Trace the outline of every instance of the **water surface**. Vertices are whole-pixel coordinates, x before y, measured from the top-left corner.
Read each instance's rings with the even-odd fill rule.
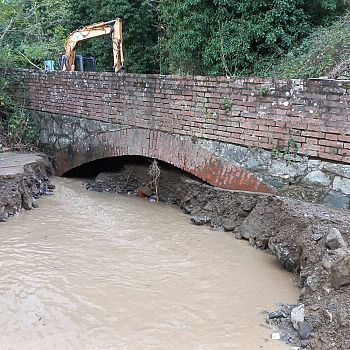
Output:
[[[289,349],[285,344],[271,339],[271,330],[264,323],[264,311],[276,309],[277,302],[296,303],[298,294],[292,275],[282,270],[273,257],[252,248],[244,242],[234,239],[231,234],[191,225],[188,217],[175,207],[154,203],[135,197],[86,191],[79,180],[55,178],[55,196],[40,199],[40,209],[24,212],[0,226],[0,349],[35,350],[119,349],[213,350],[236,349]]]

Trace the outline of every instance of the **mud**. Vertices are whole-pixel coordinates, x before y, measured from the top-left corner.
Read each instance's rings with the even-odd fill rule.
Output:
[[[280,310],[276,310],[279,317],[267,317],[269,323],[279,325],[283,340],[307,349],[342,350],[350,349],[350,249],[350,234],[349,211],[338,209],[330,209],[321,205],[306,203],[276,196],[220,190],[200,182],[173,169],[162,168],[158,187],[159,197],[161,201],[177,204],[190,216],[192,223],[199,225],[207,225],[230,232],[238,239],[247,239],[252,246],[275,255],[282,266],[297,276],[301,290],[299,309],[292,310],[296,306],[281,305]],[[146,197],[150,200],[157,200],[149,183],[148,166],[126,164],[116,172],[104,172],[99,174],[94,181],[85,182],[85,187],[90,190],[137,194]],[[327,244],[327,236],[334,231],[338,231],[344,242],[341,246],[330,248]],[[294,316],[294,328],[291,322]]]
[[[52,168],[47,156],[40,154],[24,154],[12,152],[0,153],[0,222],[5,222],[8,218],[17,214],[23,209],[28,210],[38,207],[37,199],[42,195],[50,193],[50,182],[49,177],[52,173]]]

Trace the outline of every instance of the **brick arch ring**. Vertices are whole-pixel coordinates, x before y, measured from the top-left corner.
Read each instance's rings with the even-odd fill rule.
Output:
[[[126,156],[142,156],[152,158],[163,161],[194,175],[207,183],[216,187],[224,189],[246,191],[267,193],[274,192],[272,188],[267,185],[251,173],[224,160],[220,159],[210,152],[194,143],[188,138],[184,138],[164,132],[138,128],[129,128],[123,130],[103,133],[90,136],[83,140],[70,145],[63,149],[59,150],[54,153],[56,174],[60,176],[72,169],[86,163],[99,159],[111,157]]]

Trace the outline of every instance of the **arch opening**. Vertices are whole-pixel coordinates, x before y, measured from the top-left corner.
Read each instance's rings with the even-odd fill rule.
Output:
[[[159,171],[159,176],[157,184],[152,183],[152,178],[150,175],[150,168],[154,160],[150,158],[141,156],[122,156],[118,157],[111,157],[100,159],[83,164],[63,174],[62,177],[75,178],[81,178],[86,189],[101,192],[107,192],[136,194],[146,197],[152,197],[157,194],[161,200],[176,203],[178,195],[176,193],[178,185],[185,187],[187,181],[197,182],[199,184],[204,184],[205,182],[191,174],[185,171],[163,161],[156,160]],[[183,197],[184,191],[181,192]]]
[[[62,177],[73,178],[81,178],[90,179],[94,178],[103,172],[121,172],[124,168],[129,167],[148,168],[152,163],[153,159],[148,157],[140,156],[117,156],[115,157],[109,157],[105,158],[97,159],[93,161],[85,163],[74,168],[68,171],[61,175]],[[199,178],[192,174],[186,171],[161,160],[155,159],[156,160],[161,171],[171,172],[180,176],[184,176],[190,179],[200,181],[198,182],[207,183]]]
[[[236,165],[218,157],[214,154],[198,145],[187,138],[182,138],[169,134],[163,132],[136,128],[132,128],[115,132],[107,132],[100,134],[91,136],[81,141],[62,149],[55,153],[55,161],[56,173],[59,175],[65,174],[70,170],[87,163],[100,159],[102,165],[104,161],[102,159],[106,158],[128,156],[136,156],[160,160],[191,174],[209,184],[215,187],[232,190],[255,192],[263,192],[267,193],[271,192],[271,188],[259,178],[253,174]]]

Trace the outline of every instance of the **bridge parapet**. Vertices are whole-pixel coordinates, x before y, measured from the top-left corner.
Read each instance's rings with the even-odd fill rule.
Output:
[[[344,207],[349,207],[350,185],[350,129],[349,96],[350,82],[329,80],[281,80],[254,78],[189,77],[103,73],[46,73],[26,71],[16,71],[22,78],[27,92],[26,108],[34,113],[41,122],[41,142],[54,146],[56,158],[61,160],[58,169],[65,169],[101,157],[132,153],[120,151],[112,138],[117,138],[122,146],[121,134],[129,142],[135,143],[135,139],[128,135],[139,135],[144,142],[135,154],[158,158],[161,154],[152,146],[160,136],[164,142],[162,148],[171,153],[166,146],[170,145],[178,151],[176,155],[181,165],[171,160],[171,156],[159,158],[193,173],[215,186],[234,189],[269,191],[274,189],[279,193]],[[199,176],[194,161],[196,157],[207,159],[206,175]],[[186,156],[186,169],[182,159],[187,149],[195,149],[196,156]],[[232,184],[226,177],[228,169],[236,169]],[[216,171],[214,180],[208,175],[214,168],[209,164],[220,164]],[[87,145],[94,145],[96,152],[94,156]],[[85,150],[89,149],[86,155],[78,155]],[[103,151],[102,143],[107,150]]]
[[[282,80],[255,78],[241,78],[141,75],[133,74],[117,75],[113,73],[81,72],[66,73],[62,72],[46,73],[21,71],[27,91],[27,109],[117,123],[134,127],[145,128],[181,135],[264,149],[281,149],[289,145],[299,154],[350,164],[350,81],[322,80]]]

